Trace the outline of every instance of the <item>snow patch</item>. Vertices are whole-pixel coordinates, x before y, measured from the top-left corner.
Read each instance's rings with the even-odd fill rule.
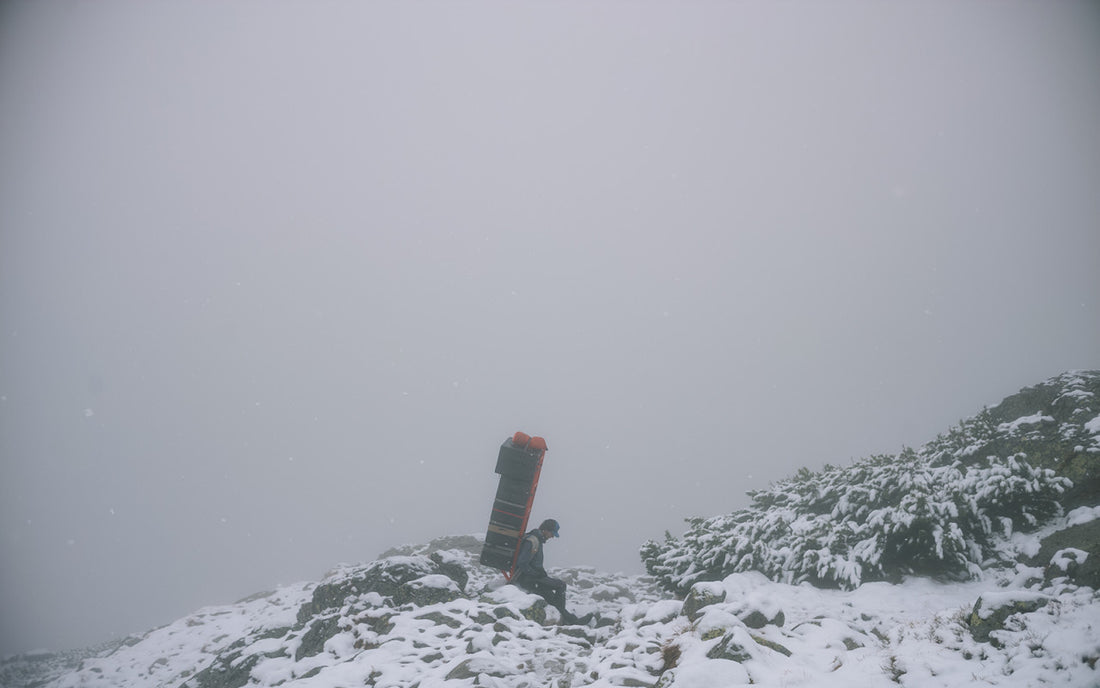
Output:
[[[1066,517],[1066,526],[1074,526],[1089,522],[1094,520],[1100,518],[1100,506],[1095,506],[1091,507],[1079,507],[1069,512]]]
[[[1056,552],[1052,558],[1050,563],[1062,571],[1068,571],[1071,564],[1080,564],[1085,562],[1089,555],[1085,551],[1075,548],[1066,548]]]
[[[749,675],[744,666],[731,660],[717,659],[711,659],[689,665],[676,671],[674,685],[678,688],[727,688],[730,686],[750,684]]]
[[[1012,590],[982,593],[981,602],[976,612],[980,619],[987,619],[999,609],[1019,603],[1046,602],[1050,600],[1049,596],[1041,593],[1024,590]]]
[[[440,574],[430,574],[421,577],[411,582],[410,587],[417,589],[421,589],[425,588],[447,590],[459,591],[457,584],[448,576]]]
[[[998,432],[1006,432],[1010,434],[1016,434],[1022,426],[1035,425],[1045,422],[1054,422],[1054,417],[1044,415],[1040,412],[1029,416],[1020,417],[1015,420],[1008,423],[1003,423],[997,426]]]

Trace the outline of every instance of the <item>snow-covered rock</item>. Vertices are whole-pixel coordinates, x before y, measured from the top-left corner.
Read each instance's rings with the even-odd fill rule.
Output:
[[[815,473],[807,471],[754,496],[755,509],[693,522],[687,536],[643,547],[646,564],[659,577],[611,575],[586,568],[552,570],[569,584],[567,604],[577,615],[595,614],[588,626],[563,626],[558,611],[477,563],[482,541],[473,536],[452,536],[392,550],[371,563],[339,566],[320,581],[282,587],[227,606],[205,608],[160,629],[88,650],[8,658],[0,663],[0,687],[9,688],[145,687],[192,688],[375,686],[381,688],[512,688],[784,686],[945,688],[963,685],[1089,687],[1100,685],[1100,601],[1092,571],[1099,561],[1100,503],[1071,476],[1093,480],[1100,451],[1100,372],[1068,373],[1004,401],[922,448]],[[911,573],[945,573],[939,580]]]
[[[1010,397],[971,418],[917,450],[907,449],[896,455],[873,456],[842,467],[826,465],[819,473],[805,469],[765,490],[750,492],[751,504],[737,513],[689,520],[688,530],[680,537],[645,543],[640,552],[647,569],[669,590],[684,594],[697,582],[718,580],[733,572],[759,571],[778,581],[854,588],[867,581],[895,581],[909,574],[931,575],[954,581],[974,578],[994,561],[1008,566],[1023,554],[1011,546],[1016,534],[1032,532],[1073,507],[1096,508],[1100,493],[1100,436],[1091,429],[1100,408],[1100,371],[1079,371],[1062,375]]]
[[[541,599],[511,586],[489,585],[496,574],[479,566],[474,555],[461,550],[425,552],[423,548],[360,566],[341,566],[320,582],[288,586],[229,606],[205,608],[172,624],[85,657],[82,664],[50,674],[14,671],[12,659],[0,666],[0,683],[7,688],[146,687],[190,688],[375,686],[388,688],[493,686],[497,688],[655,686],[805,685],[823,688],[954,687],[974,680],[993,686],[1055,685],[1085,688],[1097,685],[1096,661],[1100,656],[1100,601],[1095,590],[1062,582],[1046,586],[1017,569],[988,570],[978,582],[946,583],[915,577],[894,583],[870,583],[848,591],[774,582],[755,572],[733,574],[720,581],[697,585],[696,593],[708,601],[689,619],[683,601],[670,598],[648,577],[603,574],[590,569],[553,571],[574,581],[567,601],[572,610],[597,613],[602,624],[563,626]],[[414,581],[453,594],[453,577],[420,572],[434,564],[430,556],[466,569],[470,580],[461,596],[436,602],[398,601],[400,587]],[[786,622],[753,628],[742,618],[749,607],[766,615],[782,609]],[[628,590],[635,601],[593,599],[590,590]],[[991,626],[984,641],[975,637],[972,614]]]

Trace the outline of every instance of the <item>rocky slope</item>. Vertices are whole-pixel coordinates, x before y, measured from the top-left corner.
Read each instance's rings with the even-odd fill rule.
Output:
[[[1027,389],[974,416],[919,449],[864,459],[845,466],[828,466],[816,473],[803,468],[797,475],[750,494],[751,505],[735,513],[691,520],[686,534],[645,543],[640,551],[646,567],[669,591],[682,594],[696,582],[721,579],[732,573],[759,570],[775,580],[851,588],[870,581],[893,581],[914,573],[952,580],[977,578],[992,565],[1010,565],[1022,555],[1011,543],[1012,534],[1034,531],[1070,508],[1100,504],[1096,478],[1100,473],[1100,372],[1082,371],[1062,375]],[[1092,532],[1083,529],[1078,542]],[[1083,551],[1095,552],[1091,543]]]
[[[947,582],[895,572],[890,581],[861,581],[847,589],[825,589],[753,570],[697,573],[690,560],[676,579],[613,575],[582,568],[551,571],[569,583],[569,607],[577,613],[596,612],[596,620],[585,626],[561,625],[557,611],[476,563],[482,544],[476,536],[456,536],[392,550],[369,564],[339,566],[321,581],[287,586],[226,606],[206,608],[151,632],[85,651],[10,658],[0,663],[0,686],[7,688],[145,687],[226,688],[249,686],[428,688],[432,686],[493,686],[498,688],[606,686],[705,688],[743,684],[848,688],[858,686],[1054,685],[1100,686],[1100,595],[1100,505],[1095,482],[1100,451],[1100,373],[1069,373],[1015,395],[908,455],[862,467],[863,482],[844,482],[843,468],[799,475],[766,505],[790,516],[787,530],[818,537],[808,526],[859,513],[897,534],[898,524],[917,528],[916,547],[929,545],[918,531],[967,503],[979,509],[975,527],[989,538],[990,547],[963,545],[966,580]],[[696,526],[703,547],[729,547],[729,530]],[[859,509],[869,486],[893,500],[888,506]],[[815,561],[837,561],[845,543],[836,540],[832,551],[818,540]],[[906,519],[905,496],[920,493],[918,517]],[[785,557],[779,534],[767,545]]]
[[[957,460],[973,464],[986,457],[1024,455],[1032,465],[1053,470],[1057,475],[1068,479],[1073,483],[1059,500],[1067,511],[1078,506],[1100,504],[1100,371],[1071,371],[1024,389],[961,423],[926,446],[926,451],[937,463],[944,464]]]
[[[3,686],[230,688],[249,685],[312,688],[343,686],[494,686],[499,687],[793,685],[822,686],[957,686],[978,679],[989,685],[1014,686],[1037,685],[1096,686],[1100,676],[1094,665],[1100,656],[1100,599],[1092,588],[1074,585],[1065,574],[1073,559],[1064,550],[1045,568],[1022,565],[987,573],[980,582],[945,584],[918,577],[897,584],[871,583],[849,592],[775,583],[756,573],[734,574],[719,582],[697,583],[681,601],[662,594],[651,578],[603,574],[590,570],[556,570],[570,585],[570,607],[599,614],[589,626],[563,626],[541,599],[505,585],[475,561],[481,544],[475,536],[459,536],[396,550],[368,565],[342,566],[319,582],[288,586],[226,606],[205,608],[174,623],[84,657],[77,665],[34,674],[14,659],[0,669]],[[1079,509],[1031,538],[1066,528],[1070,521],[1100,524],[1100,509]]]

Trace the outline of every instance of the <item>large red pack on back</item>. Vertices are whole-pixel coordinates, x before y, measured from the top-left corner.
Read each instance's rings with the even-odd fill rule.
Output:
[[[496,464],[495,472],[501,476],[490,516],[489,524],[480,560],[482,564],[501,570],[507,578],[511,578],[521,539],[526,530],[546,448],[546,441],[540,437],[531,437],[519,431],[501,445]]]

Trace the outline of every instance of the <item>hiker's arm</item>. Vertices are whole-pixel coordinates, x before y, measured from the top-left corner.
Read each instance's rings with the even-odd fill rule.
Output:
[[[533,551],[531,543],[528,539],[524,538],[522,542],[517,561],[516,573],[530,574],[534,573],[530,568],[531,561],[533,556]]]

